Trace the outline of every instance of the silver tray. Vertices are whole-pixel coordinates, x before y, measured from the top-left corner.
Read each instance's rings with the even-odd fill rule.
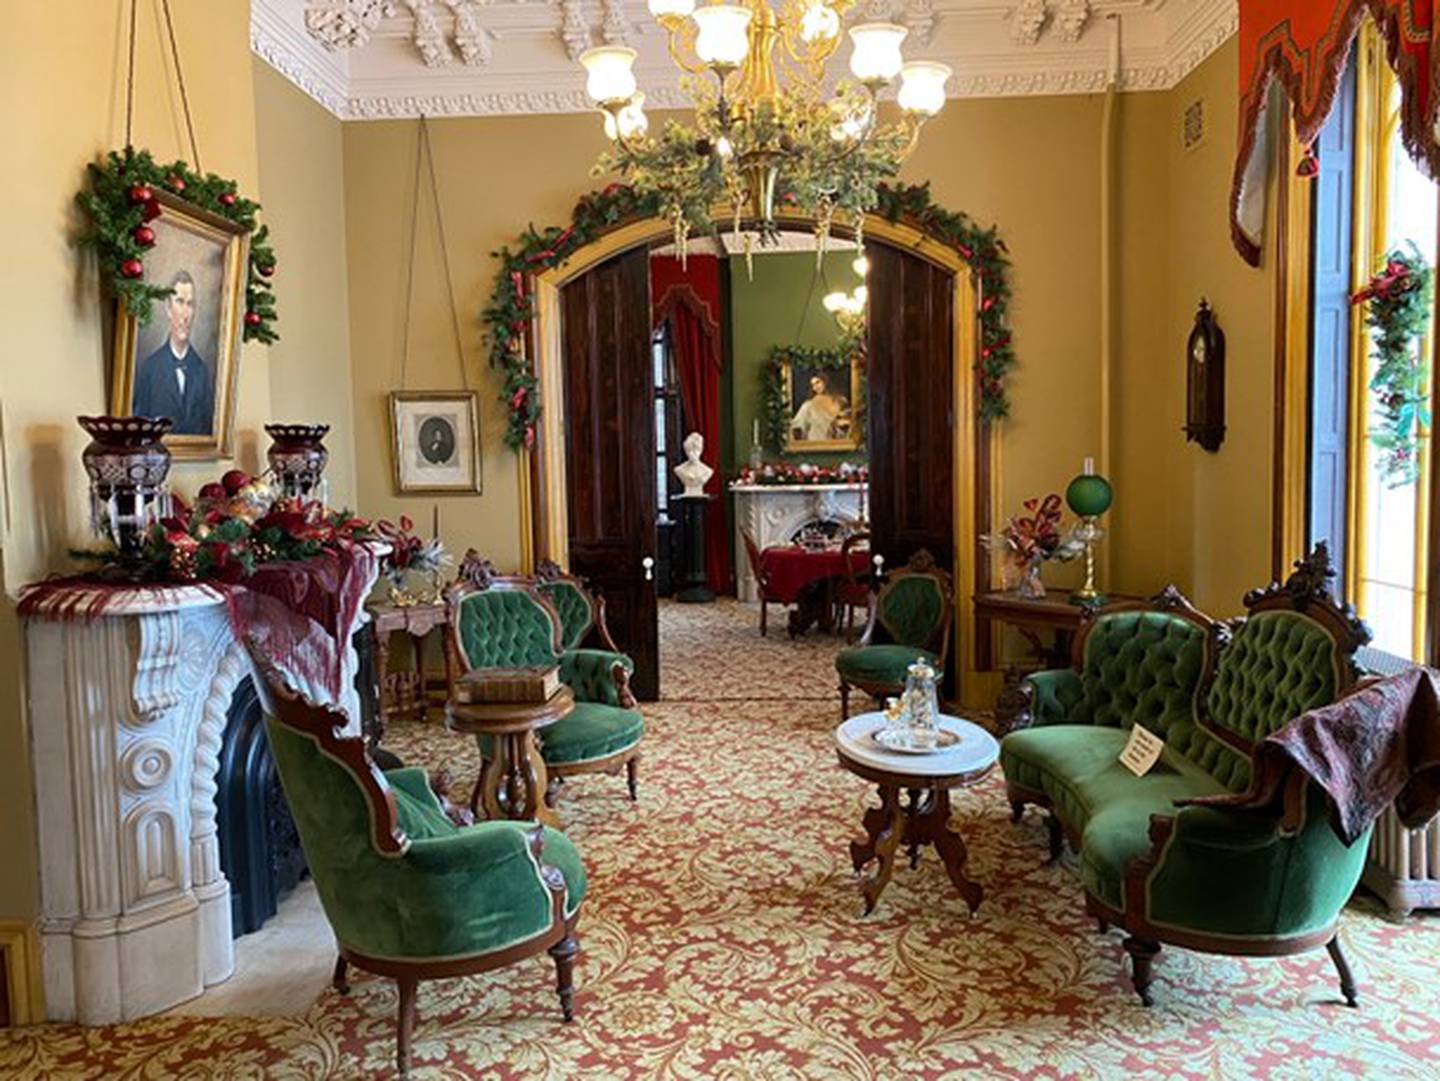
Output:
[[[937,731],[937,741],[934,747],[926,748],[916,747],[908,742],[908,733],[903,730],[894,730],[883,728],[878,728],[871,732],[871,740],[885,751],[905,754],[920,755],[935,753],[951,748],[961,741],[961,736],[944,728]]]

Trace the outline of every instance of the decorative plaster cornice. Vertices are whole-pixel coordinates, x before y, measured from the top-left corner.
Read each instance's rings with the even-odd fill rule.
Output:
[[[688,108],[675,71],[665,59],[661,33],[644,14],[644,0],[252,0],[252,50],[343,120],[589,111],[575,56],[598,41],[627,43],[641,52],[636,74],[652,108]],[[1165,90],[1177,84],[1238,29],[1238,0],[864,0],[862,11],[884,11],[909,27],[920,56],[943,60],[955,68],[951,97],[1058,95],[1103,92],[1110,77],[1109,25],[1119,27],[1122,62],[1118,86],[1125,91]]]

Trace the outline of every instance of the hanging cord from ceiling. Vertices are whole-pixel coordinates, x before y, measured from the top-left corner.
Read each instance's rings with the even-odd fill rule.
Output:
[[[794,337],[794,344],[799,345],[802,341],[802,336],[814,298],[816,283],[823,284],[827,295],[830,291],[830,284],[825,269],[825,261],[823,257],[816,260],[816,267],[811,277],[806,298],[801,308],[799,320]]]
[[[456,306],[446,237],[434,161],[434,155],[429,136],[428,119],[423,113],[420,118],[412,182],[414,197],[411,209],[409,255],[406,276],[406,295],[402,334],[399,387],[402,391],[407,387],[408,348],[413,297],[413,290],[418,230],[418,216],[421,199],[420,177],[422,161],[428,163],[429,186],[435,209],[435,217],[445,279],[446,297],[450,313],[462,389],[470,390],[465,363],[460,326]]]
[[[203,172],[188,95],[188,89],[184,78],[170,4],[170,0],[162,0],[162,10],[171,57],[181,101],[191,154],[191,162],[196,172]],[[127,57],[125,132],[125,146],[127,150],[133,148],[133,129],[136,77],[137,25],[138,0],[131,0],[129,7]]]

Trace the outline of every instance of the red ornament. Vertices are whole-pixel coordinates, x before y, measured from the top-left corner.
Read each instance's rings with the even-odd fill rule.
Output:
[[[152,198],[143,204],[142,219],[147,222],[151,221],[158,217],[161,213],[161,207],[156,199]]]
[[[147,248],[154,245],[156,238],[154,231],[146,225],[140,225],[133,230],[132,236],[136,243],[143,247]]]
[[[154,194],[152,189],[147,185],[142,184],[133,186],[129,190],[128,195],[129,201],[133,204],[137,204],[150,203],[154,201]]]
[[[246,311],[244,318],[245,325],[251,327],[257,327],[261,324],[262,320],[261,316],[257,313],[253,311]]]
[[[138,259],[130,259],[122,263],[120,269],[121,273],[124,277],[132,279],[141,277],[143,273],[143,263]]]
[[[274,274],[276,267],[275,263],[265,263],[257,265],[257,269],[260,274],[267,278]]]
[[[227,207],[233,206],[236,201],[236,197],[233,193],[225,192],[218,197],[218,201],[223,205]]]
[[[186,185],[182,177],[177,174],[172,174],[166,178],[166,185],[177,193],[184,192]]]

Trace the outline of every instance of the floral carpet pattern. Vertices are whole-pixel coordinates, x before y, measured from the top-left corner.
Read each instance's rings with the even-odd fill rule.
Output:
[[[629,803],[620,777],[581,777],[565,787],[559,811],[588,863],[592,891],[582,913],[575,1024],[560,1023],[549,962],[542,957],[490,975],[421,984],[414,1056],[416,1078],[854,1079],[929,1078],[1432,1078],[1440,1074],[1440,921],[1432,916],[1391,924],[1371,901],[1356,901],[1341,927],[1361,988],[1361,1009],[1345,1009],[1324,951],[1280,960],[1213,957],[1166,949],[1156,962],[1155,1007],[1143,1009],[1129,987],[1119,931],[1101,935],[1084,913],[1072,859],[1046,865],[1043,823],[1033,814],[1011,825],[998,773],[955,796],[953,824],[970,844],[969,874],[985,885],[985,900],[972,919],[931,851],[914,872],[901,865],[871,918],[863,918],[846,851],[871,793],[836,764],[830,735],[839,715],[830,662],[836,638],[760,639],[753,608],[725,605],[662,609],[666,698],[645,708],[648,726],[638,806]],[[393,1076],[395,986],[353,971],[350,996],[327,990],[302,1017],[263,1019],[169,1016],[103,1029],[43,1025],[0,1038],[0,1076],[8,1078],[372,1078]],[[396,727],[386,744],[410,762],[449,767],[468,782],[478,764],[471,744],[436,726]]]

